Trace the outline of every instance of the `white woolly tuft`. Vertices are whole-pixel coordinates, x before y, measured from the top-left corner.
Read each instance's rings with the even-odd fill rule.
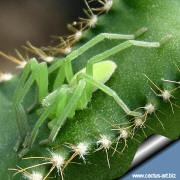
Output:
[[[67,55],[72,52],[72,48],[71,47],[67,47],[63,50],[64,54],[66,54]]]
[[[113,4],[113,0],[107,0],[105,4],[104,5],[103,9],[106,11],[109,11],[111,8]]]
[[[60,154],[51,152],[52,160],[51,160],[53,163],[57,168],[58,169],[60,169],[64,164],[65,163],[64,159],[65,161],[64,156],[63,158]]]
[[[105,135],[102,135],[101,133],[100,138],[96,143],[98,145],[100,145],[98,149],[96,149],[96,151],[100,150],[104,148],[104,149],[106,153],[106,155],[108,166],[110,169],[110,164],[107,149],[108,151],[111,146],[112,142],[110,139],[111,138]]]
[[[101,146],[97,149],[99,150],[103,148],[108,149],[109,149],[112,143],[110,139],[110,138],[105,135],[100,135],[100,139],[96,142],[98,146],[99,145]]]
[[[84,161],[85,158],[83,157],[88,153],[88,149],[89,147],[88,143],[79,143],[74,149],[74,150],[78,155],[79,153],[80,159],[81,157]]]
[[[92,15],[91,19],[89,20],[88,24],[90,27],[94,27],[96,24],[98,20],[98,16],[96,15]]]
[[[155,110],[155,106],[150,103],[151,104],[147,104],[145,107],[145,111],[146,110],[148,114],[152,114]]]
[[[81,39],[82,35],[82,31],[78,31],[74,34],[75,40],[77,40]]]
[[[29,180],[43,180],[43,175],[41,173],[33,171],[32,174],[27,173],[29,174],[24,174],[24,177]]]
[[[13,77],[13,75],[9,73],[2,73],[4,74],[0,74],[0,82],[8,81],[12,79]]]
[[[135,126],[137,126],[138,127],[143,125],[143,120],[140,118],[135,118],[135,122],[134,120]]]
[[[161,94],[164,101],[168,101],[171,97],[171,95],[169,91],[168,90],[164,90],[166,91],[162,91],[164,92]]]
[[[129,135],[127,130],[123,129],[120,131],[120,134],[121,138],[126,139],[128,138],[128,134]]]

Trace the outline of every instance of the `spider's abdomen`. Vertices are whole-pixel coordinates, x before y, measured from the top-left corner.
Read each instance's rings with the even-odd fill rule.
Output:
[[[117,67],[117,66],[114,62],[110,60],[105,60],[107,61],[102,61],[94,64],[93,67],[93,77],[95,80],[100,82],[104,84],[105,83],[109,80],[112,75]],[[71,81],[70,86],[72,87],[76,87],[77,85],[77,75],[80,73],[86,73],[86,68],[83,68],[83,69],[76,73]],[[98,89],[94,87],[93,91],[95,91]]]

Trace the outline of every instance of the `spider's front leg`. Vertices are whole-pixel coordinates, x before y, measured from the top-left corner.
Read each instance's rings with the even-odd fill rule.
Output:
[[[23,100],[25,96],[35,80],[36,80],[38,86],[38,90],[39,100],[40,100],[45,96],[47,95],[48,89],[48,76],[47,65],[44,63],[38,64],[38,62],[34,58],[30,60],[29,60],[26,65],[22,74],[18,85],[16,90],[15,91],[13,99],[13,109],[17,126],[19,135],[19,138],[14,148],[15,151],[17,151],[23,140],[23,133],[24,135],[23,129],[27,135],[26,136],[23,144],[24,148],[28,143],[28,142],[30,135],[29,125],[28,125],[25,111],[22,105]]]

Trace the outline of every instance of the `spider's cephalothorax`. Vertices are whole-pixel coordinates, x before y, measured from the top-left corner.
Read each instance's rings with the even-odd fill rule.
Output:
[[[122,100],[117,94],[117,93],[104,84],[108,81],[114,72],[117,66],[114,62],[109,60],[102,61],[110,56],[115,54],[122,50],[132,46],[151,47],[159,48],[161,44],[168,40],[170,36],[165,37],[161,42],[148,42],[135,40],[131,40],[145,32],[148,28],[142,28],[133,35],[128,35],[105,33],[99,34],[88,42],[65,57],[60,59],[54,57],[54,62],[48,69],[46,62],[38,63],[35,58],[28,61],[21,76],[19,84],[15,92],[13,104],[14,112],[18,127],[19,133],[19,139],[14,149],[17,151],[22,140],[22,130],[21,123],[26,125],[25,129],[28,133],[25,139],[24,148],[19,155],[20,157],[27,153],[32,146],[36,138],[39,128],[48,117],[53,120],[49,122],[49,127],[51,131],[49,138],[41,141],[41,144],[49,143],[54,141],[63,124],[64,124],[67,118],[74,116],[76,110],[83,110],[91,99],[92,94],[95,90],[99,89],[114,99],[119,106],[123,109],[126,114],[134,117],[142,115],[139,112],[131,111],[127,105]],[[128,40],[89,59],[85,68],[81,70],[74,75],[72,67],[71,61],[79,56],[90,48],[104,39],[125,39]],[[32,85],[35,80],[38,87],[38,102],[42,104],[42,113],[36,123],[31,133],[30,134],[28,123],[27,125],[25,112],[22,105],[22,102],[29,89]],[[58,70],[53,86],[53,90],[49,93],[48,84],[49,84],[48,77],[51,73]],[[19,118],[24,122],[19,123]],[[66,79],[67,84],[64,84]]]

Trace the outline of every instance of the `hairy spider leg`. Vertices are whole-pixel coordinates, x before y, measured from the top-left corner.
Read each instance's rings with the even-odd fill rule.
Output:
[[[34,58],[27,62],[27,63],[26,67],[25,67],[20,79],[19,84],[16,90],[15,91],[13,99],[13,110],[15,115],[15,119],[18,127],[19,134],[19,138],[14,148],[15,151],[17,151],[21,143],[22,139],[22,135],[21,124],[24,124],[26,132],[27,132],[27,136],[29,136],[29,127],[26,118],[25,110],[21,104],[22,103],[24,98],[34,81],[36,81],[38,85],[38,95],[40,102],[48,93],[48,71],[46,63],[42,63],[38,64],[36,60]],[[25,138],[25,141],[24,146],[26,146],[27,138]],[[20,116],[19,118],[18,114],[19,112]],[[29,73],[32,71],[32,74]]]

